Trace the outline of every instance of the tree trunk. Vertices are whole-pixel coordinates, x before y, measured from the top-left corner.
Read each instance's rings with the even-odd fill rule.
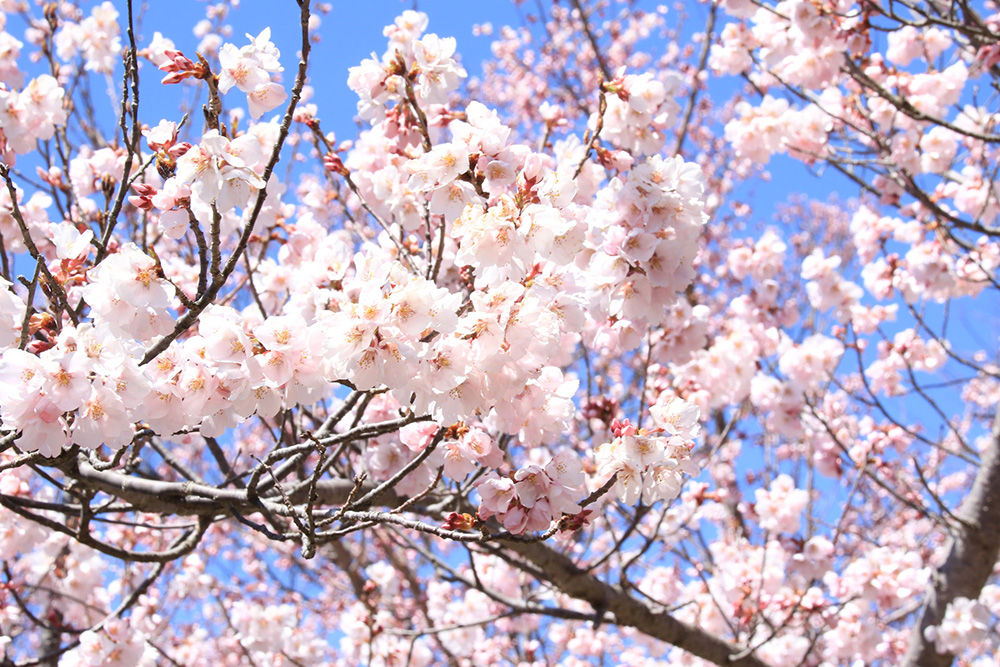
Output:
[[[919,621],[913,631],[903,667],[949,667],[955,655],[938,653],[934,643],[925,638],[925,630],[942,622],[949,603],[956,598],[977,599],[992,572],[1000,551],[1000,408],[994,421],[991,440],[984,453],[972,489],[957,515],[959,520],[952,529],[952,540],[946,561],[932,577],[928,585],[927,596]]]

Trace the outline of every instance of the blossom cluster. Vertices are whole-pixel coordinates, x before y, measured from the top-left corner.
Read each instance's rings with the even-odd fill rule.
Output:
[[[576,501],[585,479],[580,461],[576,455],[563,450],[544,466],[529,463],[503,478],[492,472],[478,482],[476,487],[481,499],[478,516],[485,520],[495,515],[507,530],[516,534],[547,529],[553,521],[563,516],[576,514],[582,509]]]
[[[940,625],[928,627],[925,631],[926,638],[935,644],[936,650],[940,653],[960,654],[968,647],[987,638],[992,628],[989,609],[978,600],[973,600],[963,597],[958,597],[948,603],[943,621]]]
[[[386,110],[406,99],[406,83],[403,77],[414,67],[419,73],[413,90],[420,105],[445,103],[448,95],[467,74],[455,58],[456,42],[455,38],[442,38],[434,34],[422,35],[428,24],[427,15],[414,11],[406,11],[383,32],[389,39],[389,47],[381,60],[366,59],[359,66],[349,69],[348,86],[359,95],[358,110],[360,118],[378,120],[385,118]]]
[[[270,40],[270,28],[266,28],[255,38],[247,34],[250,44],[241,48],[229,43],[224,44],[219,53],[221,69],[218,81],[218,88],[221,93],[228,93],[234,86],[246,94],[250,117],[256,119],[283,104],[288,97],[281,84],[272,80],[272,76],[284,70],[279,62],[280,52]]]
[[[70,667],[134,667],[141,664],[150,664],[155,660],[152,646],[148,644],[146,636],[141,632],[135,631],[126,619],[112,619],[98,631],[88,630],[80,635],[79,646],[66,654],[59,662]]]
[[[595,457],[599,476],[607,478],[615,477],[615,490],[623,502],[633,505],[641,499],[645,504],[675,498],[680,494],[684,474],[696,476],[700,470],[691,457],[692,441],[700,430],[698,408],[676,397],[671,397],[650,407],[650,413],[656,426],[653,430],[638,429],[626,420],[622,422],[615,420],[611,426],[615,439],[595,449]]]
[[[6,142],[5,156],[8,150],[18,154],[24,154],[33,150],[39,140],[43,141],[53,138],[57,126],[65,124],[67,117],[64,101],[65,92],[53,76],[42,74],[28,83],[23,90],[9,90],[0,83],[0,129]],[[7,159],[8,163],[13,161],[12,156]]]
[[[605,84],[607,109],[604,114],[602,133],[611,142],[635,157],[656,154],[663,148],[666,141],[666,133],[675,123],[681,106],[675,101],[679,90],[679,77],[675,74],[665,76],[663,81],[656,78],[650,73],[638,74],[626,74],[624,66],[612,81]]]
[[[598,312],[607,314],[607,320],[596,334],[595,343],[613,349],[630,350],[639,344],[638,336],[647,324],[659,321],[663,312],[677,301],[676,293],[694,278],[693,265],[700,230],[707,218],[704,201],[704,180],[700,168],[677,157],[665,159],[657,156],[635,166],[625,178],[612,178],[609,184],[597,193],[597,204],[593,213],[588,256]]]
[[[753,508],[760,519],[759,523],[762,529],[775,532],[794,533],[800,528],[800,516],[809,499],[809,493],[802,489],[797,489],[793,480],[789,475],[781,474],[773,481],[769,489],[759,489],[755,491],[757,501]]]
[[[261,162],[265,157],[259,141],[253,134],[245,134],[231,141],[220,135],[217,130],[209,130],[202,138],[200,143],[191,147],[177,158],[176,172],[172,180],[165,182],[163,190],[170,193],[168,201],[163,204],[163,209],[170,210],[175,206],[178,199],[184,199],[184,192],[180,186],[189,186],[192,207],[211,210],[213,205],[219,213],[226,213],[235,207],[245,207],[251,195],[265,186],[255,168],[263,170]]]
[[[57,53],[60,58],[67,61],[72,60],[78,53],[83,57],[85,69],[100,73],[108,74],[113,72],[115,67],[120,64],[121,43],[120,39],[119,14],[111,1],[105,1],[91,10],[91,15],[79,21],[67,20],[61,21],[54,38]]]
[[[64,446],[72,442],[88,448],[97,448],[104,444],[116,450],[132,441],[134,411],[141,406],[149,391],[149,387],[137,364],[134,346],[128,347],[106,330],[87,325],[63,328],[53,346],[38,355],[16,348],[7,348],[0,357],[0,369],[3,422],[9,427],[23,429],[18,444],[24,451],[38,451],[47,456],[57,456]]]

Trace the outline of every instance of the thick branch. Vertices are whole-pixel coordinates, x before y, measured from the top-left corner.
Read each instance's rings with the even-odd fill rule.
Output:
[[[949,667],[953,662],[955,655],[938,653],[934,643],[925,638],[925,630],[942,622],[949,603],[956,598],[977,599],[992,572],[1000,551],[1000,409],[994,420],[991,442],[984,453],[972,489],[958,513],[958,521],[952,532],[952,540],[946,560],[928,585],[927,598],[918,624],[913,631],[903,667]]]
[[[544,543],[528,543],[512,542],[506,548],[521,555],[542,571],[561,592],[589,603],[598,613],[611,612],[618,624],[632,627],[649,636],[671,644],[696,656],[719,665],[738,667],[769,667],[754,655],[736,658],[742,649],[696,627],[679,621],[667,612],[651,610],[645,603],[632,597],[626,592],[577,567],[570,559]]]

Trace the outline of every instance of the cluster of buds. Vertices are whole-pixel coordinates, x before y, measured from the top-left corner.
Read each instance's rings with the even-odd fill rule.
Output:
[[[447,516],[443,528],[450,530],[471,530],[480,525],[478,517],[465,513],[452,512]]]
[[[65,180],[63,176],[63,171],[59,167],[51,166],[46,169],[39,166],[36,169],[36,173],[40,180],[53,187],[63,191],[69,191],[70,187]],[[3,132],[0,132],[1,137]]]
[[[334,152],[330,152],[323,157],[324,167],[329,171],[344,176],[349,176],[349,170],[344,164],[340,156]]]
[[[197,64],[177,50],[168,49],[164,51],[164,55],[169,61],[160,65],[159,69],[169,74],[161,80],[162,84],[173,84],[178,83],[190,77],[201,79],[206,78],[210,73],[208,66],[200,56]]]
[[[610,428],[612,432],[616,437],[636,435],[638,432],[635,426],[631,423],[629,419],[620,420],[616,418],[611,421]],[[645,429],[641,435],[646,435]]]
[[[149,211],[153,209],[152,197],[157,194],[157,189],[151,185],[143,183],[138,183],[133,185],[133,189],[136,194],[128,197],[129,203],[143,211]]]

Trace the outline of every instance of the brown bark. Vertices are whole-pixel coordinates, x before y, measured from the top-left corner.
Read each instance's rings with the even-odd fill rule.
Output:
[[[532,543],[512,542],[506,547],[522,556],[545,574],[560,591],[574,598],[586,601],[598,612],[595,621],[604,613],[612,613],[616,624],[632,627],[649,636],[671,644],[696,656],[721,666],[744,667],[770,667],[752,654],[743,656],[743,649],[699,628],[680,621],[667,612],[654,610],[619,587],[611,585],[578,567],[567,557],[544,543]]]
[[[927,590],[925,603],[920,618],[913,631],[903,667],[947,667],[952,665],[955,656],[949,653],[938,653],[934,643],[925,639],[925,630],[942,622],[949,603],[956,598],[977,599],[990,576],[1000,554],[1000,409],[994,421],[991,441],[983,455],[972,489],[959,511],[953,530],[948,555],[943,565],[933,574]]]

